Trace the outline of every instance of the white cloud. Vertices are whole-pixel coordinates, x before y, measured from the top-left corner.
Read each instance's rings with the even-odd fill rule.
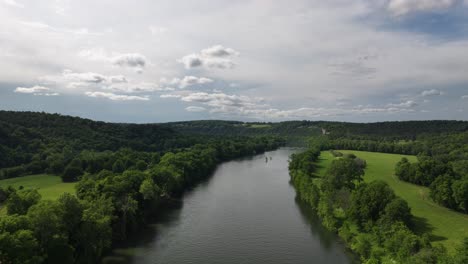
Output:
[[[148,101],[150,97],[146,96],[139,96],[121,95],[112,93],[104,92],[87,92],[84,94],[90,97],[101,98],[105,98],[114,101]]]
[[[50,88],[42,86],[34,86],[32,87],[28,87],[30,88],[24,87],[17,87],[14,91],[14,92],[19,93],[30,93],[28,94],[34,93],[38,93],[47,92],[51,89]]]
[[[124,54],[118,55],[113,58],[112,57],[112,62],[116,65],[130,67],[136,67],[141,68],[145,67],[146,63],[146,59],[143,55],[136,53],[126,53],[128,54]]]
[[[430,89],[432,90],[426,90],[421,93],[421,95],[425,97],[428,96],[438,96],[443,95],[443,92],[440,91],[435,89]]]
[[[110,90],[115,92],[132,93],[147,93],[161,91],[171,91],[175,89],[171,88],[166,88],[160,87],[157,83],[141,81],[137,81],[129,79],[123,75],[105,75],[93,72],[74,72],[71,70],[64,70],[61,75],[52,75],[44,76],[39,79],[42,83],[53,85],[59,89],[64,89],[67,93],[74,92],[90,91],[99,90]]]
[[[179,78],[173,78],[172,80],[168,80],[165,78],[160,79],[160,83],[164,85],[175,86],[181,89],[187,88],[187,87],[195,85],[201,85],[214,82],[212,81],[214,80],[205,77],[187,76],[186,76],[181,79]]]
[[[221,45],[215,45],[213,46],[202,50],[201,53],[202,56],[207,58],[214,57],[221,57],[238,56],[239,54],[240,53],[231,48],[226,48]]]
[[[36,33],[40,32],[43,34],[49,34],[55,37],[62,35],[68,38],[75,36],[97,36],[101,34],[89,32],[88,28],[76,28],[58,27],[52,26],[46,23],[39,21],[18,21],[21,26],[25,27],[38,32],[33,32]]]
[[[90,49],[84,49],[78,52],[77,56],[82,57],[88,59],[92,61],[110,61],[111,59],[107,52],[102,48],[92,48]]]
[[[128,81],[126,77],[122,75],[105,75],[93,72],[75,72],[71,70],[67,69],[63,70],[61,75],[50,75],[44,76],[39,78],[40,81],[57,85],[58,86],[63,86],[68,88],[89,87],[95,85],[101,87],[107,85],[127,83]]]
[[[407,14],[412,12],[419,11],[429,11],[443,9],[453,6],[458,0],[390,0],[388,3],[388,7],[389,11],[398,16]]]
[[[239,95],[230,95],[219,92],[213,93],[197,92],[183,91],[178,94],[172,94],[162,95],[161,98],[179,98],[182,102],[197,103],[203,105],[205,110],[214,113],[225,115],[232,117],[247,117],[261,119],[308,119],[322,117],[333,117],[349,115],[389,114],[402,113],[411,113],[416,111],[412,108],[418,105],[413,101],[407,101],[397,104],[390,104],[386,106],[378,106],[366,105],[352,106],[344,108],[316,107],[304,107],[293,109],[283,110],[269,107],[271,106],[265,103],[265,100],[261,98],[255,98]]]
[[[95,83],[95,84],[99,83],[103,83],[109,81],[111,78],[98,73],[91,72],[77,73],[67,69],[63,71],[62,76],[65,80],[83,83]]]
[[[31,87],[18,87],[13,91],[16,93],[20,93],[31,94],[41,96],[56,96],[60,95],[59,93],[55,92],[50,92],[51,90],[50,88],[42,86],[36,86],[38,85]]]
[[[214,80],[204,77],[186,76],[181,80],[179,87],[181,88],[185,88],[196,84],[203,84],[212,83],[213,81]]]
[[[164,27],[151,26],[148,28],[152,35],[158,35],[163,34],[168,32],[168,28]]]
[[[417,106],[418,106],[418,102],[417,104],[416,102],[412,100],[407,100],[409,101],[405,101],[398,104],[389,104],[390,107],[394,107],[411,108]]]
[[[460,97],[463,99],[468,99],[468,95],[464,95]]]
[[[11,6],[20,8],[24,8],[24,5],[14,0],[3,0],[4,4]]]
[[[187,70],[188,69],[203,66],[210,68],[227,69],[232,68],[236,65],[232,61],[232,57],[240,55],[238,54],[240,53],[231,48],[226,48],[221,45],[217,45],[204,49],[199,53],[194,53],[187,55],[183,57],[178,61],[183,64]]]
[[[24,21],[20,23],[25,26],[37,29],[53,29],[52,27],[47,24],[43,23],[44,22],[32,21]]]
[[[206,111],[206,108],[197,106],[191,106],[184,108],[187,110],[185,111],[194,112],[201,112]]]
[[[260,98],[251,98],[246,96],[238,95],[230,95],[222,93],[214,93],[196,92],[181,97],[181,100],[185,102],[196,102],[203,103],[214,108],[227,109],[231,107],[238,108],[252,108],[257,107],[259,103],[260,103],[264,100]]]
[[[179,98],[182,96],[178,94],[163,94],[159,96],[161,97],[159,98]]]
[[[144,93],[162,91],[172,91],[175,89],[168,87],[164,88],[159,86],[158,84],[150,82],[141,82],[139,83],[112,83],[111,85],[103,87],[103,89],[116,91],[120,92],[131,93]]]
[[[188,69],[197,67],[203,65],[203,60],[200,55],[196,54],[190,54],[181,58],[179,61],[184,64],[185,68]]]
[[[111,54],[102,48],[93,48],[89,49],[84,49],[78,52],[77,56],[85,58],[92,61],[100,61],[109,62],[116,66],[133,68],[139,73],[143,72],[143,68],[148,64],[147,58],[141,54],[137,53],[111,53]]]

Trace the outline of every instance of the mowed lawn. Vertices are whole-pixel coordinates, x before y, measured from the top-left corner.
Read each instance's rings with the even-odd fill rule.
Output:
[[[428,188],[400,181],[394,174],[395,164],[403,157],[407,157],[412,163],[417,160],[415,156],[356,151],[339,150],[343,153],[353,153],[357,156],[366,160],[367,166],[364,178],[367,182],[375,180],[381,180],[386,182],[392,187],[396,194],[406,200],[410,206],[415,217],[416,231],[421,233],[426,232],[431,233],[431,240],[435,243],[441,243],[446,246],[449,251],[452,251],[455,247],[459,245],[464,237],[468,237],[468,215],[462,214],[437,205],[430,199]],[[329,151],[323,151],[320,157],[317,174],[322,175],[325,173],[326,169],[334,158]]]
[[[62,194],[66,192],[73,194],[75,193],[75,188],[74,190],[75,183],[63,183],[60,176],[40,174],[42,175],[34,175],[15,178],[0,180],[0,186],[3,187],[12,186],[16,188],[22,186],[27,189],[37,188],[43,199],[47,199],[51,200],[56,199]]]

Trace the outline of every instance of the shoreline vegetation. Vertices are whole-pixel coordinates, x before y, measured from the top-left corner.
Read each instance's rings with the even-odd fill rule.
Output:
[[[364,157],[368,158],[374,155],[385,155],[387,154],[353,151],[323,151],[323,145],[312,146],[304,152],[292,155],[289,167],[292,182],[295,187],[299,197],[316,211],[326,228],[337,233],[350,249],[360,257],[363,263],[465,263],[467,252],[468,238],[462,238],[456,243],[449,243],[449,249],[442,243],[437,243],[437,237],[428,230],[421,232],[421,217],[414,216],[407,200],[408,196],[403,199],[400,195],[402,190],[395,191],[395,185],[389,185],[385,179],[375,176],[379,173],[388,173],[382,171],[381,164],[376,164],[374,159],[368,164]],[[398,160],[394,160],[393,164],[388,164],[384,170],[395,165]],[[411,206],[415,205],[416,201],[411,201]],[[416,157],[407,157],[414,161]],[[368,169],[372,174],[367,175]],[[417,211],[419,216],[422,211]]]

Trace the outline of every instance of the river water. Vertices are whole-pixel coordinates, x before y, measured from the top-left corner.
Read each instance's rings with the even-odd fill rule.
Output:
[[[296,150],[285,148],[248,158],[224,163],[220,165],[211,177],[185,194],[178,206],[164,212],[164,216],[133,241],[132,248],[116,250],[115,260],[126,254],[127,258],[125,262],[135,264],[186,264],[190,263],[213,264],[229,264],[266,263],[270,264],[301,263],[351,263],[352,259],[336,236],[323,228],[312,210],[296,198],[295,189],[289,184],[288,165],[288,157]]]

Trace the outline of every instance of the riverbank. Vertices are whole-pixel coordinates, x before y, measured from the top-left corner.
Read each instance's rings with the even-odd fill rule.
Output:
[[[125,263],[141,264],[154,263],[225,263],[230,264],[247,263],[310,263],[314,261],[321,263],[352,263],[351,259],[345,248],[336,235],[323,228],[312,210],[301,201],[297,200],[294,188],[289,184],[288,163],[289,155],[293,153],[293,149],[282,148],[277,150],[220,164],[211,176],[185,193],[180,203],[162,214],[152,225],[147,234],[135,238],[131,246],[118,248],[114,253],[113,258],[127,259]]]

